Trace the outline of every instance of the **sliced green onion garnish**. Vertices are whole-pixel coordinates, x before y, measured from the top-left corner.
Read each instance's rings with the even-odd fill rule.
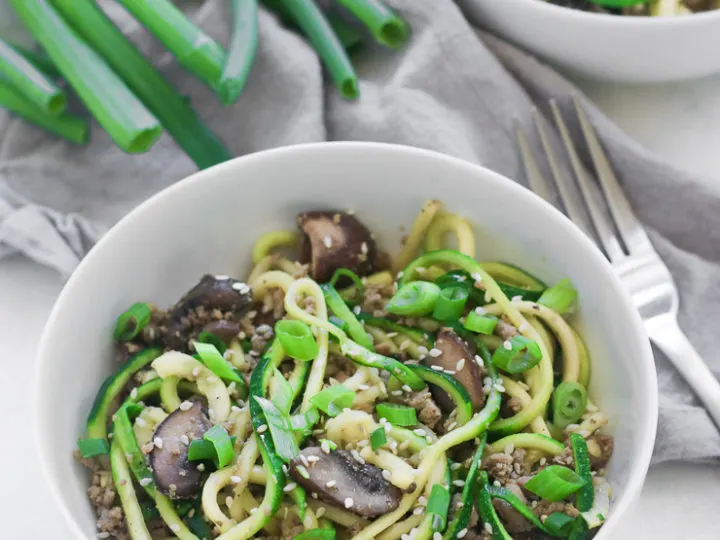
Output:
[[[365,330],[354,314],[348,307],[333,285],[325,284],[321,286],[328,307],[334,314],[345,322],[348,333],[352,339],[366,349],[373,349],[373,342],[371,337]]]
[[[64,113],[57,116],[52,116],[40,110],[17,92],[10,84],[0,79],[0,106],[47,131],[77,144],[86,144],[89,138],[90,126],[87,119]]]
[[[406,23],[379,0],[339,0],[339,3],[356,16],[371,33],[379,44],[394,48],[398,48],[406,43],[409,35],[409,29]]]
[[[233,18],[233,30],[227,56],[218,86],[218,91],[222,102],[227,105],[234,103],[242,93],[255,58],[258,45],[258,0],[232,0]]]
[[[577,508],[580,512],[586,512],[590,510],[594,502],[594,488],[592,482],[591,465],[586,441],[580,434],[574,433],[570,433],[570,440],[575,466],[575,470],[579,477],[585,481],[585,485],[577,492],[575,504]]]
[[[379,403],[376,407],[376,411],[379,417],[385,419],[392,424],[403,427],[412,426],[417,425],[417,419],[416,412],[414,408],[391,403]]]
[[[191,441],[188,450],[188,461],[207,461],[211,460],[217,462],[218,458],[215,446],[210,441],[202,439],[196,439]],[[237,437],[231,436],[230,440],[234,447],[234,445]]]
[[[486,303],[484,299],[484,291],[475,287],[474,284],[475,281],[466,270],[452,270],[438,277],[434,282],[442,289],[453,286],[458,286],[466,288],[468,291],[469,297],[472,302],[482,305]]]
[[[561,314],[568,312],[574,305],[578,295],[577,291],[574,287],[569,279],[566,278],[561,280],[553,286],[545,290],[536,303],[541,304]]]
[[[313,407],[304,413],[297,414],[290,417],[290,421],[293,431],[297,431],[307,435],[309,435],[313,427],[319,420],[319,414],[317,409]]]
[[[435,305],[432,316],[435,319],[439,321],[456,321],[461,315],[467,302],[469,295],[467,288],[454,286],[442,289]]]
[[[219,354],[223,355],[227,349],[226,343],[218,336],[210,332],[202,331],[198,336],[198,342],[211,345],[215,347],[219,353]]]
[[[563,429],[569,425],[578,421],[585,412],[588,398],[586,390],[580,383],[568,381],[560,383],[554,391],[552,396],[553,414],[553,423],[557,426]]]
[[[211,443],[214,447],[217,461],[215,462],[218,469],[222,468],[231,463],[234,456],[234,452],[233,443],[228,433],[224,427],[219,425],[216,425],[211,428],[203,435],[203,439]]]
[[[432,528],[436,531],[440,531],[444,529],[446,525],[448,512],[450,501],[450,494],[448,488],[440,484],[436,484],[432,486],[426,509],[427,515],[432,516]]]
[[[588,536],[589,528],[587,523],[582,515],[575,518],[569,533],[568,540],[587,540]]]
[[[234,382],[239,386],[243,393],[247,390],[246,382],[242,374],[227,361],[214,345],[207,343],[193,342],[193,346],[197,353],[198,360],[217,376],[225,381]]]
[[[508,534],[493,505],[489,490],[490,487],[488,473],[484,470],[479,472],[480,486],[476,500],[476,505],[480,518],[491,527],[493,540],[512,540],[512,537]]]
[[[565,538],[569,535],[575,519],[561,512],[555,512],[547,516],[547,518],[543,524],[546,531],[550,534],[554,536]]]
[[[289,418],[278,409],[270,400],[257,396],[252,396],[262,409],[278,456],[287,463],[297,456],[299,452],[298,444],[293,433]]]
[[[292,540],[335,540],[336,536],[336,530],[329,528],[322,527],[324,528],[318,528],[305,531],[295,536],[294,536]]]
[[[53,116],[59,115],[65,110],[67,102],[64,92],[60,89],[29,61],[6,42],[0,39],[0,74],[10,81],[18,91],[42,111]]]
[[[376,451],[387,443],[387,439],[386,432],[384,427],[380,427],[371,433],[370,439],[372,450]]]
[[[215,88],[220,79],[225,61],[225,52],[219,44],[202,30],[193,24],[184,13],[169,0],[118,0],[126,9],[173,54],[181,65],[211,87]]]
[[[339,384],[327,388],[310,398],[311,403],[326,414],[333,417],[341,413],[343,409],[351,407],[353,402],[355,393],[346,386]]]
[[[301,321],[289,320],[280,320],[275,325],[275,333],[281,344],[288,355],[298,360],[307,361],[314,359],[318,355],[319,349],[316,341],[309,326]]]
[[[546,500],[553,502],[561,501],[582,488],[587,483],[572,470],[566,467],[558,465],[550,465],[533,477],[526,483],[525,488],[539,497]]]
[[[313,47],[323,61],[329,73],[340,93],[345,99],[355,99],[359,96],[357,77],[352,65],[342,44],[338,39],[324,15],[313,0],[295,0],[289,1],[285,0],[282,4],[287,11],[311,42]]]
[[[118,317],[114,332],[115,339],[119,341],[129,341],[136,337],[144,328],[150,320],[151,316],[151,309],[147,303],[136,303]]]
[[[105,455],[109,453],[109,445],[105,439],[90,438],[92,439],[83,439],[78,441],[78,448],[83,458],[91,458],[100,455]]]
[[[79,38],[75,31],[59,16],[47,0],[12,0],[14,7],[27,28],[48,54],[89,110],[120,148],[129,153],[146,152],[162,134],[162,127],[155,117],[145,108],[143,104],[128,88],[123,81],[101,58],[95,51]]]
[[[486,335],[491,335],[498,323],[498,318],[491,315],[482,315],[473,310],[467,316],[463,326],[470,331]]]
[[[389,312],[397,315],[414,317],[426,315],[432,312],[439,297],[441,290],[439,286],[433,283],[424,281],[414,281],[401,287],[391,299],[386,308]]]
[[[506,372],[512,374],[521,373],[536,366],[542,358],[542,353],[538,343],[520,335],[517,335],[506,341],[493,353],[492,360],[493,365]]]
[[[110,20],[94,0],[53,0],[53,4],[95,50],[99,52],[113,69],[156,116],[181,149],[188,155],[199,168],[206,168],[230,159],[232,155],[218,138],[203,122],[190,105],[188,99],[166,81],[154,67]]]

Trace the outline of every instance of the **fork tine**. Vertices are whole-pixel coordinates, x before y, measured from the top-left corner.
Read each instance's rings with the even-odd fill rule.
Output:
[[[559,193],[562,203],[569,218],[587,235],[594,239],[593,234],[587,220],[585,211],[578,200],[569,189],[569,184],[560,169],[555,152],[552,148],[544,123],[544,119],[537,109],[533,107],[533,119],[541,141],[546,157],[549,166]]]
[[[622,190],[594,129],[590,123],[576,95],[573,95],[573,101],[584,136],[608,207],[624,243],[630,253],[652,249],[650,242],[642,226],[635,216],[627,199]]]
[[[625,256],[617,237],[608,218],[604,213],[602,207],[598,204],[597,197],[591,191],[591,187],[587,172],[582,165],[566,124],[556,101],[552,98],[549,103],[557,126],[569,157],[581,193],[587,207],[590,218],[600,239],[600,243],[610,261],[615,262],[621,259]]]
[[[516,135],[526,173],[530,186],[531,190],[552,204],[551,198],[549,194],[549,186],[548,182],[542,173],[539,167],[525,135],[520,126],[516,125]]]

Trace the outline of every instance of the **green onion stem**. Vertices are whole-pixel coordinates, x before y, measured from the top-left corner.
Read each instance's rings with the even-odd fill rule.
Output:
[[[220,79],[217,90],[223,104],[228,105],[234,103],[239,97],[245,85],[256,55],[258,44],[258,0],[232,0],[233,18],[233,29],[227,57]]]
[[[376,411],[379,418],[384,418],[391,424],[402,427],[415,426],[417,422],[416,410],[414,408],[391,403],[380,403],[376,405]]]
[[[11,0],[16,11],[34,37],[42,46],[93,115],[121,149],[129,153],[136,153],[148,151],[162,133],[162,126],[95,51],[79,38],[51,6],[48,0]]]
[[[331,12],[327,14],[328,20],[335,34],[346,50],[352,53],[356,48],[363,44],[362,35],[358,30],[335,13]]]
[[[359,95],[357,77],[353,67],[342,44],[338,39],[328,21],[313,0],[283,0],[282,4],[292,16],[294,20],[311,42],[313,47],[323,61],[342,97],[346,99],[356,99]]]
[[[390,9],[379,0],[339,0],[339,4],[343,6],[351,12],[370,31],[377,42],[382,45],[394,48],[398,48],[407,42],[409,33],[408,25]]]
[[[319,348],[315,339],[309,326],[303,322],[292,320],[281,320],[276,323],[275,328],[275,334],[288,355],[298,360],[305,361],[309,361],[315,358],[319,352]]]
[[[60,114],[67,108],[67,96],[36,67],[22,55],[16,51],[6,42],[0,39],[0,74],[13,84],[18,91],[45,113],[55,116]]]
[[[58,79],[62,77],[62,74],[58,71],[57,67],[48,56],[44,52],[31,50],[20,46],[14,43],[11,43],[12,48],[28,60],[37,68],[44,72],[45,74],[53,79]]]
[[[15,89],[0,79],[0,106],[30,122],[56,135],[78,144],[84,144],[88,141],[90,129],[89,123],[86,119],[63,113],[58,116],[52,116],[44,112],[17,93]]]
[[[222,47],[213,39],[189,20],[186,15],[169,0],[118,0],[126,9],[173,54],[181,65],[213,89],[217,88],[225,63],[226,54]]]
[[[395,294],[390,300],[386,308],[389,312],[396,315],[416,317],[425,315],[432,312],[440,296],[441,290],[439,286],[432,282],[420,281],[414,281],[401,286]]]
[[[152,65],[112,23],[93,0],[53,0],[54,4],[63,15],[104,58],[125,81],[133,91],[160,120],[165,128],[175,141],[200,169],[209,167],[230,159],[232,156],[215,134],[210,131],[187,102],[186,98],[177,92],[155,69]]]

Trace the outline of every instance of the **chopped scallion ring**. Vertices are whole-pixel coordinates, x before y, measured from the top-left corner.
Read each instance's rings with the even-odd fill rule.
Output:
[[[151,309],[147,303],[136,303],[118,317],[114,332],[115,339],[122,342],[131,340],[139,334],[149,322],[151,317]]]
[[[355,396],[354,391],[341,384],[326,388],[317,394],[310,398],[310,402],[316,407],[329,416],[334,417],[341,413],[343,409],[351,407]]]
[[[231,438],[225,428],[219,425],[216,425],[211,428],[203,435],[203,439],[211,443],[215,449],[216,465],[218,469],[222,468],[231,463],[234,456],[234,450]]]
[[[465,287],[453,286],[442,289],[435,305],[433,312],[433,318],[439,321],[456,321],[461,315],[467,302],[469,295],[468,289]]]
[[[534,476],[526,483],[525,488],[539,497],[546,500],[554,502],[563,500],[583,487],[587,483],[583,479],[572,470],[566,467],[558,465],[550,465]]]
[[[78,448],[82,457],[86,459],[101,455],[105,455],[109,453],[109,445],[105,439],[95,438],[83,439],[78,441]]]
[[[314,359],[320,350],[309,326],[301,321],[289,320],[280,320],[275,325],[275,333],[281,344],[288,355],[297,360],[308,361]]]
[[[542,358],[542,353],[538,343],[520,335],[516,335],[509,340],[505,341],[502,346],[497,348],[493,354],[492,359],[493,365],[506,372],[511,374],[522,373],[536,366]]]
[[[402,286],[391,299],[386,308],[389,312],[398,315],[415,317],[425,315],[432,312],[439,297],[441,290],[439,286],[433,283],[424,281],[415,281]]]
[[[376,407],[376,412],[380,418],[384,418],[393,425],[404,427],[413,426],[417,424],[417,416],[414,408],[391,403],[379,403]]]
[[[491,315],[483,315],[479,314],[475,311],[471,311],[467,316],[463,326],[470,331],[486,335],[491,335],[494,331],[498,323],[498,318]]]

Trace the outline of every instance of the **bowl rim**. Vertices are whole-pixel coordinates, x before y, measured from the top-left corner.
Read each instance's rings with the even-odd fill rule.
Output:
[[[720,9],[678,16],[655,17],[649,16],[621,16],[604,13],[598,13],[579,10],[555,4],[542,0],[515,0],[521,3],[530,6],[534,4],[532,8],[549,16],[563,16],[574,20],[571,22],[593,22],[605,27],[625,27],[634,29],[641,27],[645,28],[650,27],[657,28],[661,27],[686,28],[690,29],[706,23],[710,20],[720,20]]]
[[[650,464],[657,430],[658,408],[658,388],[653,354],[640,317],[609,263],[592,241],[563,214],[549,203],[511,179],[482,166],[447,154],[405,145],[382,143],[345,141],[307,143],[280,147],[238,157],[210,168],[198,171],[165,188],[141,203],[122,218],[105,234],[82,260],[58,296],[46,322],[39,342],[34,377],[33,423],[35,444],[44,477],[57,506],[72,534],[77,538],[84,538],[83,531],[63,498],[61,488],[54,480],[53,469],[46,455],[43,433],[48,415],[43,388],[45,384],[44,367],[51,359],[51,330],[62,315],[66,301],[81,286],[84,272],[104,250],[104,246],[113,242],[115,237],[121,235],[128,224],[165,201],[175,193],[223,171],[237,168],[239,163],[268,160],[281,156],[311,152],[343,151],[400,153],[411,159],[419,157],[443,162],[450,169],[464,169],[476,175],[483,175],[488,182],[503,185],[528,204],[538,206],[554,220],[559,221],[578,242],[586,247],[588,253],[608,276],[612,287],[629,319],[634,335],[638,336],[642,357],[638,360],[643,376],[641,382],[646,398],[644,402],[647,416],[646,424],[642,426],[641,447],[636,456],[636,463],[631,469],[620,508],[616,505],[604,526],[605,531],[611,531],[626,512],[638,499]]]

